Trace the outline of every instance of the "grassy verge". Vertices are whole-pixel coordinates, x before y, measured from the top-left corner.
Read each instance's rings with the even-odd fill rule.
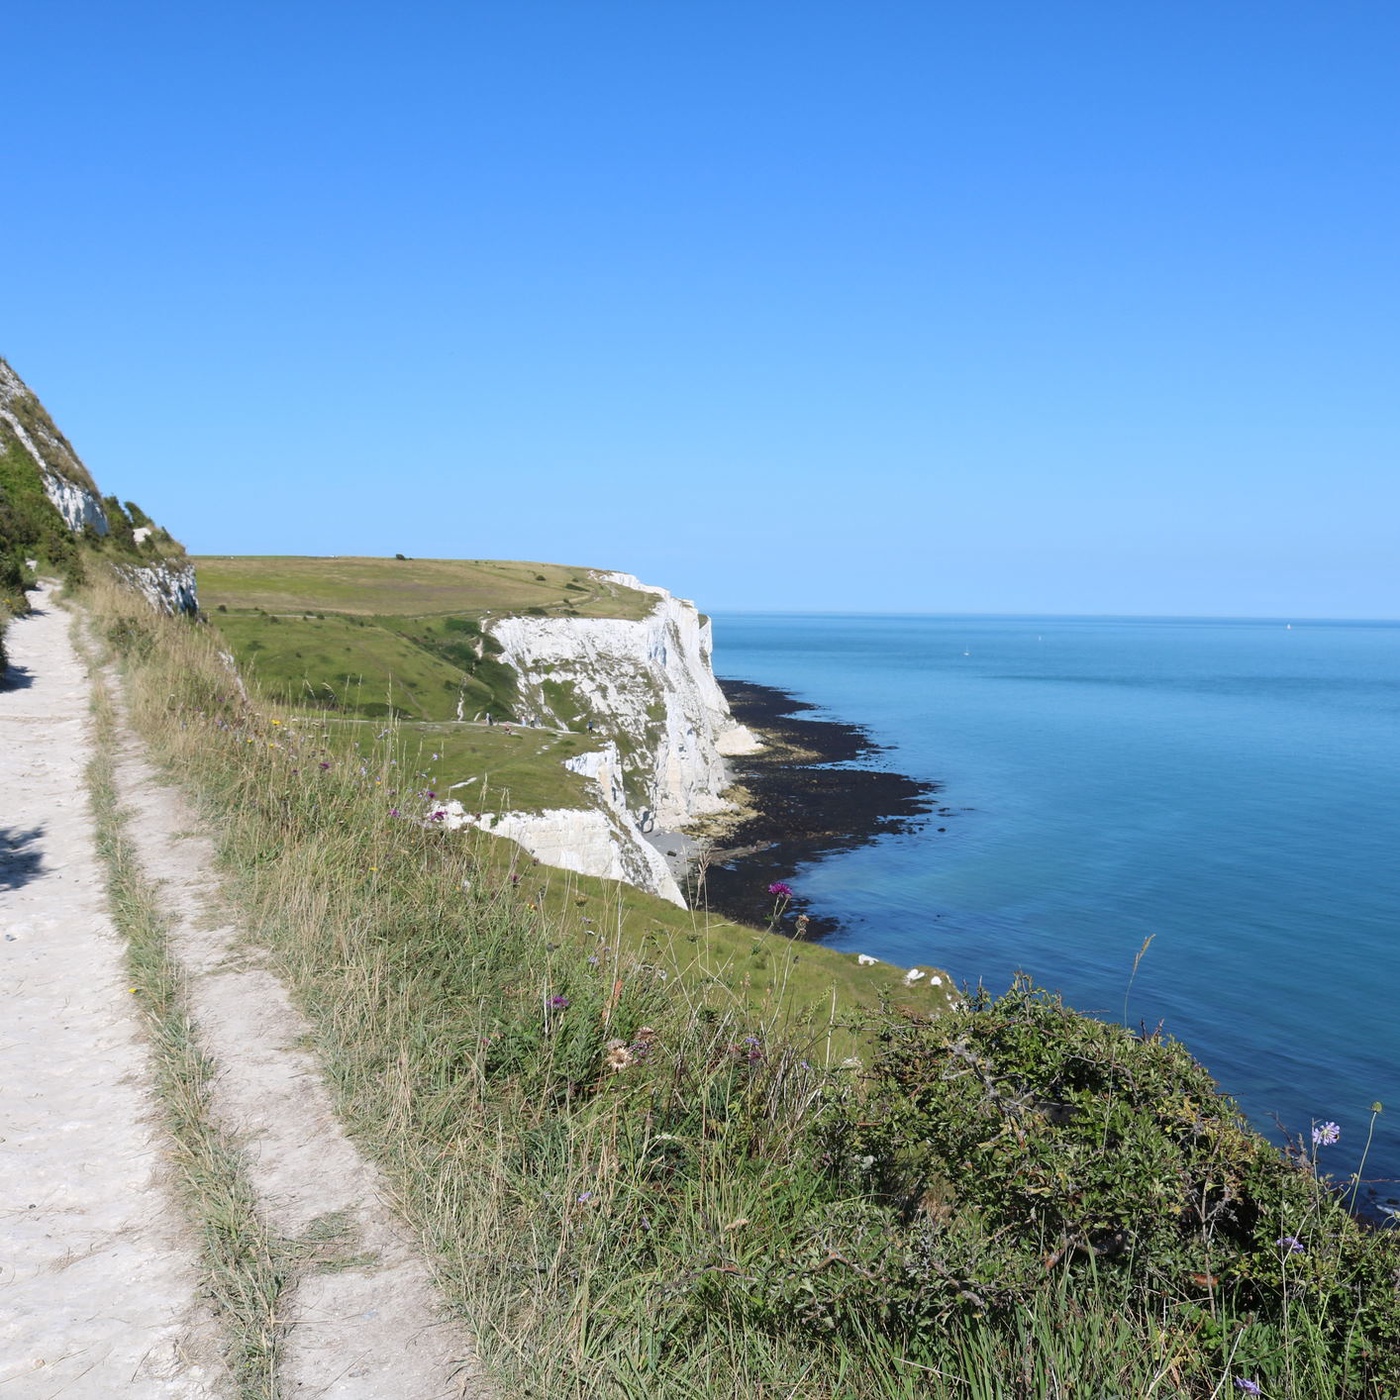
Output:
[[[200,1241],[203,1285],[214,1304],[227,1345],[229,1365],[242,1400],[271,1400],[275,1396],[274,1373],[279,1337],[278,1302],[290,1278],[290,1257],[262,1223],[238,1150],[211,1120],[208,1095],[214,1068],[202,1050],[188,1008],[183,975],[169,948],[168,923],[161,911],[159,893],[143,873],[127,835],[115,784],[116,717],[102,673],[90,660],[97,750],[87,772],[99,852],[106,866],[110,905],[115,925],[127,942],[127,967],[153,1049],[157,1092],[181,1194]]]
[[[853,962],[532,865],[512,847],[403,816],[403,755],[391,729],[352,757],[275,710],[248,705],[209,636],[112,592],[92,604],[130,659],[134,720],[201,803],[221,848],[229,890],[303,1004],[347,1126],[381,1164],[507,1394],[561,1396],[1007,1397],[1268,1395],[1273,1400],[1353,1400],[1393,1393],[1400,1382],[1399,1256],[1392,1237],[1360,1230],[1307,1161],[1287,1161],[1251,1132],[1180,1046],[1081,1018],[1030,988],[997,1002],[893,1004],[897,990],[857,979]]]

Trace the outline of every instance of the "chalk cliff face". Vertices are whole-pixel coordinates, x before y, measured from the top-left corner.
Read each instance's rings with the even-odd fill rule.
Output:
[[[672,828],[726,807],[720,794],[727,784],[724,756],[752,751],[757,740],[733,719],[711,671],[712,634],[709,620],[702,621],[693,603],[673,597],[664,589],[643,585],[630,575],[608,574],[607,580],[655,597],[655,606],[642,620],[519,616],[495,620],[488,627],[504,649],[502,657],[519,672],[522,708],[544,722],[573,729],[590,722],[594,732],[616,744],[628,805],[642,823]]]
[[[195,569],[193,565],[168,563],[147,566],[115,565],[117,572],[142,593],[155,609],[171,615],[186,614],[195,617],[199,610]]]
[[[543,862],[632,883],[683,905],[682,895],[661,854],[644,838],[653,828],[670,829],[728,808],[726,757],[754,751],[759,741],[734,719],[711,671],[712,629],[691,603],[625,574],[609,573],[601,578],[652,597],[655,603],[642,619],[513,616],[486,624],[519,676],[522,713],[539,723],[598,734],[599,747],[566,765],[593,781],[597,805],[595,810],[504,815],[490,829],[512,837]]]
[[[46,492],[72,532],[80,532],[86,524],[102,536],[108,533],[109,525],[93,479],[68,442],[56,428],[31,391],[4,360],[0,358],[0,416],[35,462]]]

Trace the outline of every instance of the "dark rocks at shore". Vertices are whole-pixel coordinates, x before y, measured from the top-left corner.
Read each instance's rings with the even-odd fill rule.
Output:
[[[861,726],[803,716],[817,708],[780,690],[746,681],[722,679],[719,683],[737,719],[763,736],[765,751],[734,761],[735,779],[749,794],[753,810],[713,849],[696,902],[736,920],[764,925],[775,907],[769,884],[791,881],[797,869],[831,854],[864,846],[881,837],[916,830],[935,808],[930,800],[938,786],[882,769],[859,766],[884,751]],[[805,936],[816,939],[839,930],[840,922],[796,897],[781,919],[780,930],[792,934],[798,914],[808,915]]]

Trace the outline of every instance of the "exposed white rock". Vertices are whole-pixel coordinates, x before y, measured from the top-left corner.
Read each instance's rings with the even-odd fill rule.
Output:
[[[108,534],[109,526],[92,478],[65,440],[41,424],[36,426],[37,441],[12,410],[17,402],[34,402],[32,393],[8,364],[0,358],[0,415],[38,466],[45,491],[71,530],[78,532],[88,524],[100,535]]]
[[[146,566],[115,565],[118,573],[140,591],[156,610],[173,615],[196,615],[199,611],[195,571],[192,565],[159,564]]]
[[[722,794],[729,781],[724,757],[755,751],[759,741],[733,718],[711,671],[712,633],[708,620],[702,621],[694,605],[624,573],[600,574],[602,580],[654,596],[656,604],[643,619],[508,616],[487,624],[504,651],[501,659],[517,669],[523,706],[565,728],[589,721],[600,735],[616,742],[625,807],[662,827],[679,827],[695,818],[727,809]]]
[[[77,532],[89,524],[100,535],[108,534],[109,527],[101,502],[94,493],[55,472],[18,418],[7,408],[0,408],[0,418],[6,422],[38,466],[45,491],[63,518],[69,529]],[[0,369],[5,368],[0,361]]]
[[[509,812],[501,814],[471,812],[456,798],[433,804],[424,817],[425,824],[438,824],[453,832],[472,827],[513,840],[541,863],[591,876],[626,882],[684,907],[685,899],[660,854],[642,840],[630,818],[601,803],[594,808],[548,809],[538,813]]]

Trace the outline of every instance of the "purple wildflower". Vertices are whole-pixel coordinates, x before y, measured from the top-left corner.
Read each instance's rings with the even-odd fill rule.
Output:
[[[793,897],[793,889],[786,883],[781,881],[772,883],[768,887],[768,893],[778,898],[782,898],[787,899]]]
[[[1244,1394],[1251,1396],[1262,1396],[1263,1392],[1261,1387],[1255,1381],[1244,1378],[1236,1378],[1234,1382],[1235,1387]]]
[[[569,998],[561,994],[557,994],[550,997],[549,1005],[552,1009],[559,1010],[567,1008],[570,1004]]]
[[[1340,1138],[1340,1127],[1335,1121],[1329,1121],[1312,1128],[1312,1140],[1315,1147],[1335,1144]]]

